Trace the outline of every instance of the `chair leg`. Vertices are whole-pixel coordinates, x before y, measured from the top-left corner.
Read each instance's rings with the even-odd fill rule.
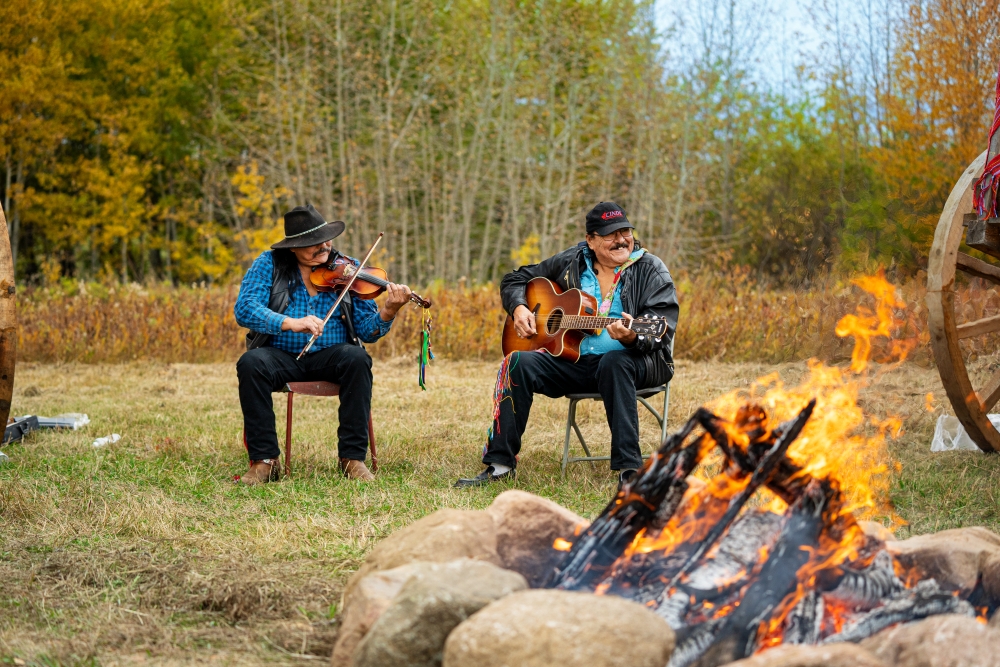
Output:
[[[293,406],[293,400],[294,392],[288,391],[287,405],[286,428],[285,456],[284,467],[284,472],[286,477],[291,477],[291,454],[292,432]]]
[[[576,405],[574,405],[572,413],[572,425],[574,430],[587,457],[591,457],[592,455],[581,431],[577,423],[576,418],[577,414]],[[592,470],[596,470],[596,466],[594,461],[588,461]]]
[[[378,471],[378,458],[377,453],[376,440],[373,425],[373,420],[370,412],[368,423],[368,431],[369,445],[372,463],[372,472],[374,473]]]
[[[661,438],[660,442],[661,446],[666,440],[668,424],[668,415],[670,391],[670,385],[668,382],[664,394],[662,415],[661,428]]]
[[[577,400],[571,398],[570,400],[565,435],[563,456],[561,470],[561,475],[564,480],[568,463],[571,430],[575,425],[575,413]]]

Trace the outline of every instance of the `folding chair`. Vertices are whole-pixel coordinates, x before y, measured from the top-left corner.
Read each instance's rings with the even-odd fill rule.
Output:
[[[600,393],[579,393],[567,395],[569,406],[565,435],[561,474],[565,479],[566,470],[569,463],[589,461],[593,467],[593,461],[609,461],[611,456],[593,456],[576,421],[578,403],[583,400],[602,400]],[[669,383],[658,386],[636,390],[637,399],[654,417],[660,425],[661,435],[659,442],[662,443],[666,436],[670,389]],[[571,432],[575,432],[578,439],[586,455],[582,457],[573,457],[569,456]],[[647,399],[660,393],[664,394],[662,412],[658,412]],[[672,357],[674,339],[670,340],[669,349]],[[642,459],[648,459],[650,455],[643,455]]]
[[[286,476],[291,476],[291,452],[293,408],[293,399],[295,394],[299,394],[311,396],[339,396],[340,390],[340,385],[323,381],[314,382],[288,382],[282,391],[288,393],[287,409],[284,472]],[[377,472],[378,468],[376,442],[371,411],[368,420],[368,437],[372,463],[372,472]]]

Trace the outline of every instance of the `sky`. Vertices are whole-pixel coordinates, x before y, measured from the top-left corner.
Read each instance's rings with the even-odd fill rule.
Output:
[[[737,14],[744,19],[738,22],[747,29],[746,38],[757,40],[753,62],[750,68],[761,82],[779,90],[783,82],[794,80],[795,65],[810,60],[817,56],[823,41],[822,27],[816,28],[804,0],[737,0]],[[667,30],[672,26],[678,26],[677,42],[697,41],[699,37],[699,24],[705,26],[704,8],[716,2],[721,6],[727,5],[729,0],[656,0],[656,19],[660,30]],[[851,3],[847,1],[840,3],[846,12]]]

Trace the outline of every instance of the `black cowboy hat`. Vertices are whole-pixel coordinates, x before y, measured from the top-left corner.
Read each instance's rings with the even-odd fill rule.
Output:
[[[346,224],[341,221],[326,222],[323,217],[311,204],[307,203],[305,207],[299,206],[284,214],[284,228],[285,238],[270,247],[273,249],[306,247],[321,244],[338,236],[345,230]]]

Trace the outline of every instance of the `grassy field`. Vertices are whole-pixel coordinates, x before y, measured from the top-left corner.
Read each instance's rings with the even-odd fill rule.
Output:
[[[19,664],[314,664],[327,660],[336,632],[336,607],[344,581],[373,543],[393,530],[440,507],[485,507],[504,487],[458,491],[449,487],[456,477],[477,472],[479,453],[488,423],[495,368],[491,362],[438,361],[430,369],[430,391],[419,392],[412,361],[376,361],[375,416],[382,469],[376,482],[364,485],[339,478],[333,437],[337,400],[301,397],[296,402],[295,478],[259,488],[240,488],[230,480],[245,467],[234,367],[230,364],[19,365],[14,404],[15,414],[89,413],[92,423],[82,432],[42,432],[5,448],[12,462],[0,468],[0,511],[4,528],[0,553],[0,664]],[[909,364],[883,375],[862,397],[868,407],[901,415],[906,430],[891,448],[902,467],[892,488],[897,511],[911,523],[901,534],[977,524],[1000,529],[994,490],[1000,480],[1000,458],[968,453],[933,455],[928,451],[934,419],[946,406],[935,369]],[[558,471],[567,402],[538,398],[530,423],[516,487],[552,498],[583,515],[593,517],[611,496],[615,479],[606,468],[575,464],[564,482]],[[673,389],[671,423],[675,427],[703,402],[775,369],[793,383],[805,364],[764,365],[681,362]],[[601,404],[591,403],[581,409],[588,439],[606,452],[609,438]],[[94,449],[92,439],[115,432],[124,436],[117,444]],[[655,423],[643,416],[644,450],[654,446]],[[938,395],[935,414],[925,408],[926,392]],[[283,397],[278,396],[278,420],[284,421]]]

